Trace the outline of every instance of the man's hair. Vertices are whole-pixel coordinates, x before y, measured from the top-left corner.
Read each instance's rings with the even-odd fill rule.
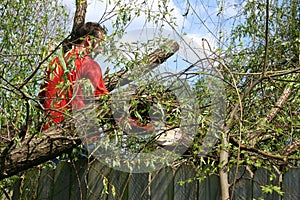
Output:
[[[80,44],[82,42],[82,38],[84,38],[88,36],[91,36],[99,38],[102,35],[98,35],[101,34],[106,35],[106,31],[99,23],[93,22],[88,22],[81,26],[82,27],[77,28],[75,32],[71,34],[70,40],[69,38],[64,45],[64,50],[65,52],[72,48],[72,45],[76,44]]]

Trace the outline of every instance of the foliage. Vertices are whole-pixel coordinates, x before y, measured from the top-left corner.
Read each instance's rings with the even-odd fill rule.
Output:
[[[43,1],[3,0],[0,5],[1,20],[0,25],[0,106],[1,111],[0,122],[0,147],[2,156],[4,147],[11,142],[19,143],[24,134],[31,134],[40,133],[39,124],[42,119],[41,110],[38,103],[37,94],[39,89],[37,86],[41,84],[43,77],[44,66],[48,65],[49,60],[43,61],[51,52],[56,44],[63,39],[67,29],[66,21],[68,16],[64,8],[60,5],[58,1]],[[7,182],[2,184],[8,184],[9,180]]]
[[[233,29],[230,39],[227,40],[229,44],[229,48],[224,50],[224,66],[220,66],[224,71],[223,73],[229,83],[235,83],[229,86],[229,87],[227,99],[229,103],[228,113],[232,113],[235,105],[239,101],[240,105],[238,117],[233,123],[233,127],[230,132],[230,136],[234,138],[239,138],[239,142],[249,146],[254,145],[254,148],[273,154],[281,152],[289,142],[298,140],[300,135],[300,130],[298,125],[299,109],[298,105],[299,103],[299,72],[293,70],[299,68],[299,6],[297,1],[271,1],[269,8],[269,18],[266,23],[266,19],[266,3],[258,1],[250,1],[244,5],[242,24],[241,22]],[[291,93],[287,94],[288,98],[280,107],[277,113],[270,112],[278,106],[280,100],[287,88],[291,88]],[[266,28],[267,23],[269,28],[267,33],[265,32]]]
[[[299,2],[291,0],[271,1],[268,7],[265,1],[249,1],[241,4],[239,15],[234,17],[232,29],[227,35],[221,34],[218,43],[219,47],[215,52],[215,57],[207,59],[218,66],[215,74],[226,86],[226,121],[219,138],[221,142],[207,157],[198,159],[199,151],[203,145],[202,134],[196,139],[190,152],[191,159],[199,170],[199,180],[209,174],[223,171],[224,167],[229,168],[247,165],[256,168],[264,167],[269,169],[271,165],[280,170],[285,171],[285,166],[299,166],[299,139],[300,135],[299,122],[299,57],[300,53],[299,28]],[[196,87],[201,107],[209,104],[212,99],[209,93],[206,93],[206,74],[201,72]],[[207,134],[210,115],[212,111],[210,106],[204,109],[201,116],[203,128],[199,131]],[[271,185],[267,185],[261,188],[267,193],[275,191],[282,196],[281,188]],[[221,152],[228,152],[228,157],[220,158]],[[219,4],[221,16],[223,4]],[[229,180],[221,180],[225,186]],[[223,142],[228,139],[228,144]]]
[[[131,74],[134,81],[133,88],[135,92],[129,100],[123,96],[119,100],[129,101],[129,105],[124,106],[124,110],[129,110],[131,117],[138,119],[141,124],[146,124],[149,120],[149,113],[153,105],[166,112],[167,125],[177,127],[182,113],[188,111],[192,116],[194,109],[200,107],[197,119],[197,134],[193,142],[183,156],[172,164],[191,162],[198,168],[197,180],[201,180],[209,174],[226,171],[222,167],[230,168],[244,165],[267,168],[271,164],[280,169],[286,166],[298,166],[300,129],[299,67],[300,42],[299,27],[299,0],[270,0],[269,6],[263,1],[249,1],[240,3],[238,15],[222,21],[225,1],[218,1],[218,13],[215,13],[221,22],[228,20],[234,22],[229,33],[225,36],[222,31],[222,24],[218,26],[220,33],[214,35],[218,46],[208,50],[203,47],[201,51],[205,56],[192,64],[176,56],[174,64],[184,69],[180,72],[169,75],[173,78],[190,82],[198,102],[188,108],[178,104],[174,90],[170,92],[165,84],[157,85],[158,81],[154,83],[145,78],[141,81],[142,66],[147,65],[147,55],[156,49],[162,38],[150,40],[144,43],[123,43],[118,41],[125,33],[128,26],[138,17],[145,16],[145,23],[151,24],[158,33],[167,25],[177,30],[177,19],[173,16],[174,10],[168,6],[168,0],[158,1],[157,10],[151,10],[151,2],[112,0],[102,17],[99,21],[103,23],[109,22],[113,29],[105,41],[103,52],[109,62],[114,65],[114,70],[125,69]],[[43,77],[42,72],[52,59],[46,58],[66,35],[66,12],[56,1],[49,3],[45,1],[15,1],[2,2],[0,6],[2,20],[0,26],[1,61],[0,82],[1,109],[0,128],[6,130],[7,135],[1,135],[1,141],[11,141],[18,143],[24,134],[41,133],[39,126],[43,119],[37,95]],[[115,131],[109,137],[109,142],[117,141],[120,146],[124,144],[134,152],[140,153],[140,144],[145,152],[150,152],[158,148],[153,139],[146,141]],[[183,16],[193,15],[196,22],[192,25],[206,24],[194,9],[192,3],[187,0],[187,9]],[[281,189],[271,185],[262,187],[264,193],[276,192],[282,194]],[[226,96],[224,99],[217,86],[213,86],[216,79],[225,85]],[[212,129],[218,141],[205,140]],[[214,110],[216,103],[225,103],[219,110]],[[200,156],[205,150],[205,142],[207,149],[213,149],[204,156]],[[220,158],[223,152],[228,152],[227,159]],[[112,106],[103,101],[102,106],[107,108]],[[159,77],[160,71],[155,71],[152,76]],[[183,37],[179,37],[180,42],[187,43]],[[138,70],[132,70],[132,66],[139,66]],[[0,144],[0,150],[5,147],[4,142]],[[99,116],[99,122],[106,122]],[[215,123],[216,119],[224,119],[219,121]],[[104,185],[110,184],[105,180]],[[201,68],[210,69],[206,71]]]
[[[1,100],[0,109],[1,107],[0,125],[1,129],[5,129],[9,130],[7,135],[1,135],[1,141],[9,141],[22,132],[33,133],[39,132],[38,128],[39,122],[42,118],[40,111],[37,107],[39,105],[36,97],[39,89],[37,86],[41,84],[43,76],[42,72],[48,64],[50,60],[43,61],[51,52],[58,41],[61,41],[64,36],[67,25],[66,24],[67,15],[63,7],[56,1],[49,2],[45,1],[7,1],[1,2],[0,8],[2,19],[0,25],[0,29],[1,53],[0,57],[1,61],[0,84],[1,88],[0,92]]]

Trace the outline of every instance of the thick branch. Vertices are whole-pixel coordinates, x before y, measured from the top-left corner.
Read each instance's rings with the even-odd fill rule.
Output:
[[[291,93],[291,89],[290,87],[286,87],[278,100],[275,104],[273,108],[269,111],[265,117],[258,122],[257,121],[258,126],[258,130],[250,134],[249,133],[248,139],[249,137],[252,146],[256,146],[254,145],[260,140],[257,140],[263,132],[263,127],[267,124],[271,122],[286,102]]]
[[[87,7],[87,0],[76,0],[76,9],[74,19],[72,31],[72,33],[74,33],[78,27],[82,26],[85,22],[85,19]]]
[[[138,62],[137,66],[135,65],[129,66],[128,69],[123,69],[115,73],[108,75],[104,76],[104,81],[108,90],[111,91],[117,87],[118,86],[123,86],[131,82],[130,81],[131,76],[127,72],[130,70],[135,70],[133,69],[139,70],[143,73],[149,72],[164,62],[176,52],[178,51],[179,47],[178,43],[177,42],[173,40],[169,40],[152,53],[146,56],[145,58]]]
[[[6,154],[1,154],[0,173],[0,180],[18,173],[19,172],[40,164],[54,158],[59,155],[66,152],[79,145],[81,142],[79,137],[72,137],[62,136],[65,130],[57,128],[53,128],[43,133],[42,138],[35,135],[28,137],[23,141],[21,147],[14,145],[10,148]],[[68,131],[71,131],[70,127],[68,127]]]

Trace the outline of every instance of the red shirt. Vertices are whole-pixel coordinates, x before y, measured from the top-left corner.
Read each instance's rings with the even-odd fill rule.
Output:
[[[64,115],[66,112],[70,112],[72,108],[79,109],[84,107],[85,103],[85,98],[87,95],[82,89],[82,84],[80,84],[81,80],[85,79],[89,80],[92,85],[94,89],[93,95],[95,96],[104,95],[109,93],[105,86],[102,76],[101,68],[92,58],[87,55],[87,51],[83,51],[78,49],[73,49],[67,53],[62,57],[56,57],[46,71],[47,75],[47,79],[41,87],[41,91],[39,95],[43,105],[46,110],[46,114],[50,116],[51,121],[44,126],[43,130],[48,129],[50,124],[53,123],[57,124],[64,120]]]

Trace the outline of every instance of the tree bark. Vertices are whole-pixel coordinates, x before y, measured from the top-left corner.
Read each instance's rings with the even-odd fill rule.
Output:
[[[260,137],[264,131],[263,127],[267,126],[266,125],[266,124],[270,124],[272,120],[276,117],[277,113],[282,109],[284,105],[287,101],[292,92],[292,90],[289,86],[285,87],[280,97],[276,103],[275,103],[274,107],[270,110],[269,111],[265,117],[256,122],[257,126],[257,129],[251,133],[248,133],[248,135],[247,140],[250,141],[251,146],[253,147],[259,142],[261,138]]]
[[[220,160],[220,169],[219,173],[220,177],[221,195],[221,199],[224,200],[228,200],[230,199],[229,190],[228,175],[229,171],[228,166],[228,161],[229,157],[228,148],[229,143],[228,138],[227,132],[225,132],[222,137],[221,139],[221,143]]]
[[[0,168],[0,180],[7,177],[14,175],[22,171],[45,162],[71,150],[77,146],[81,143],[80,137],[62,136],[67,132],[71,132],[75,131],[69,128],[71,127],[65,127],[64,129],[54,128],[50,129],[42,134],[42,136],[34,135],[26,137],[23,141],[21,146],[12,145],[7,152],[1,154],[0,161],[1,159]]]
[[[74,19],[73,25],[72,32],[73,33],[81,26],[85,23],[85,19],[87,7],[87,0],[76,0],[76,9]]]

